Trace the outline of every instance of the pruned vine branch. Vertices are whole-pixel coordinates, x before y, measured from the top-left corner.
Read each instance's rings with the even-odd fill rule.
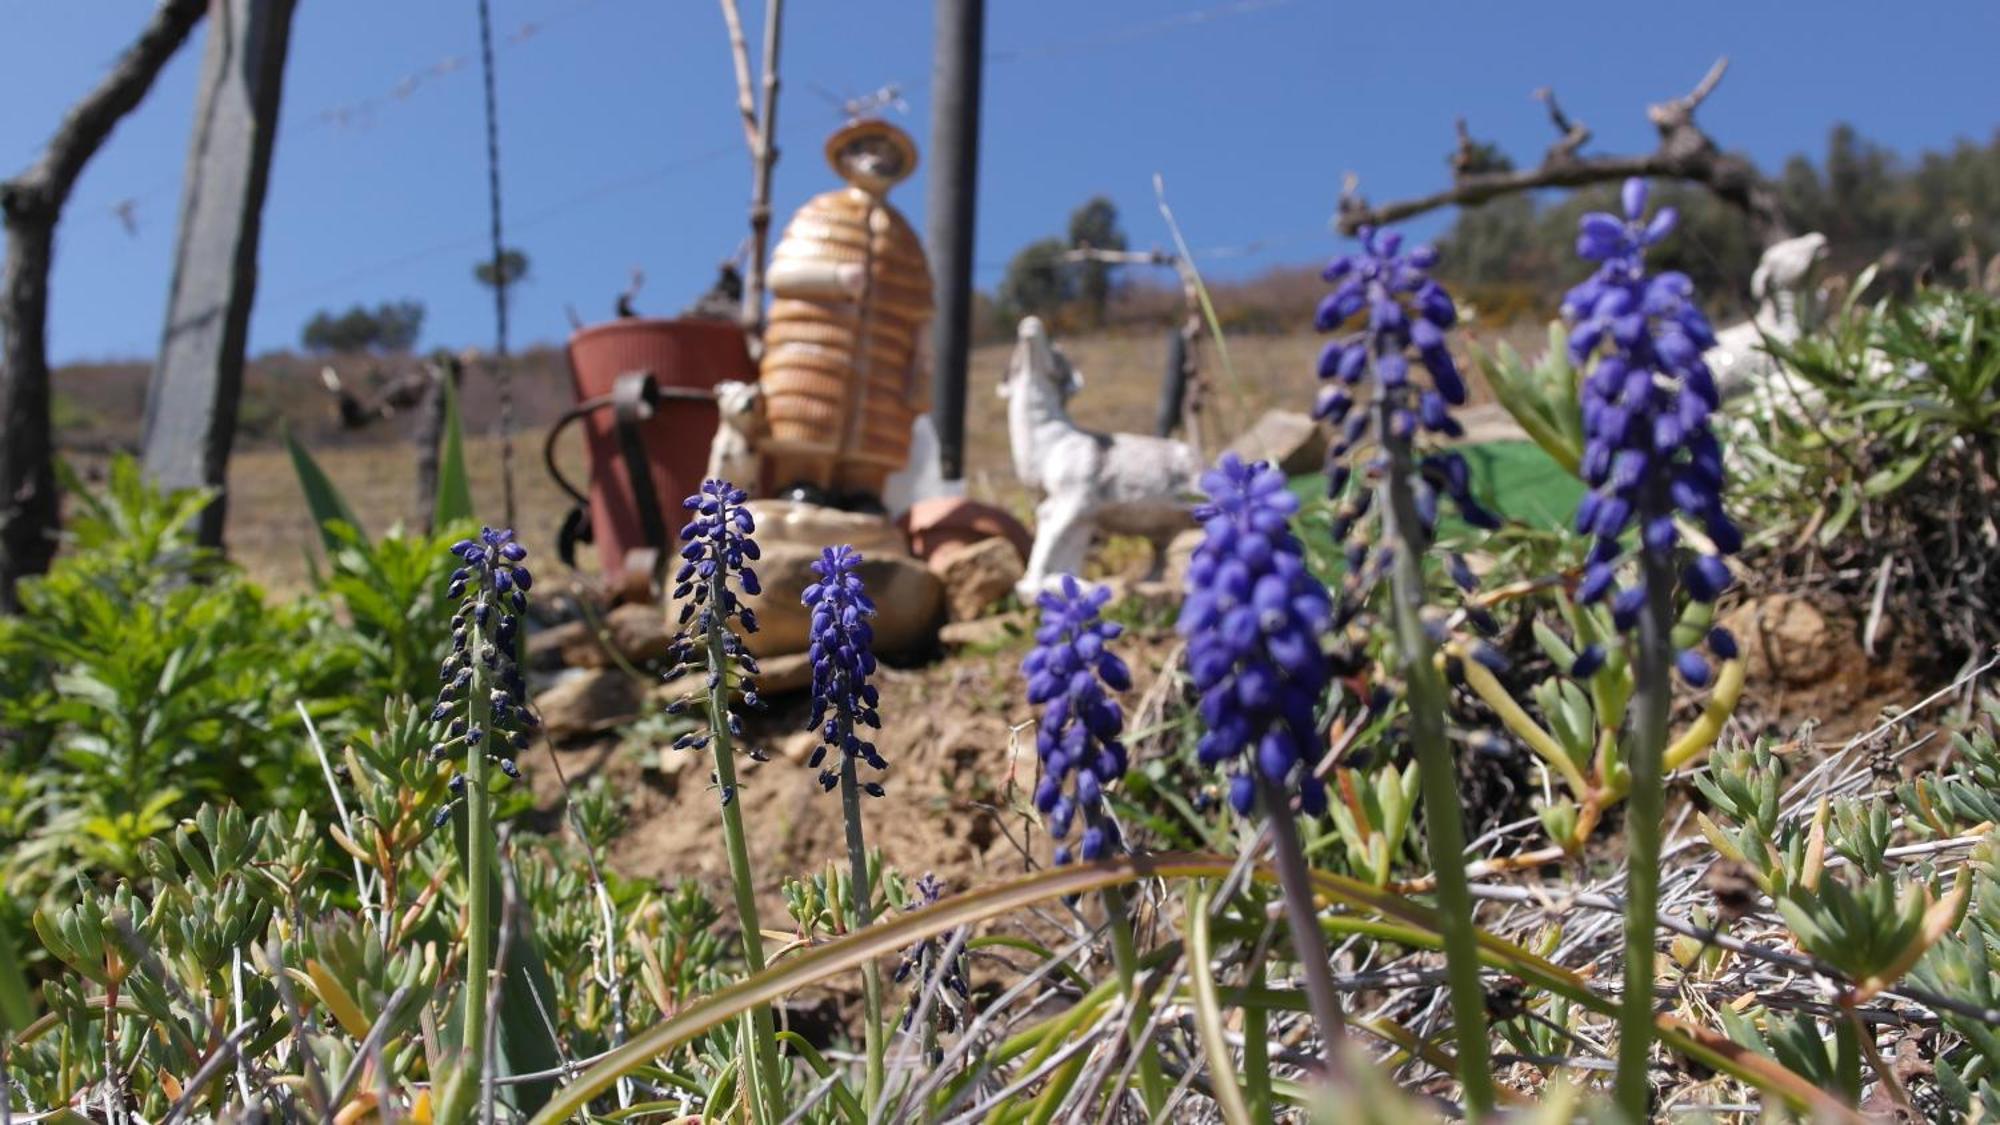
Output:
[[[1687,95],[1651,105],[1646,114],[1660,135],[1657,149],[1647,154],[1584,156],[1580,151],[1592,136],[1588,126],[1564,112],[1546,86],[1534,94],[1546,107],[1559,138],[1536,167],[1523,169],[1495,167],[1471,157],[1482,149],[1460,122],[1451,186],[1430,194],[1374,206],[1359,195],[1350,176],[1340,198],[1337,220],[1341,232],[1351,234],[1362,227],[1392,223],[1447,206],[1475,206],[1509,194],[1552,187],[1571,188],[1616,181],[1635,176],[1674,179],[1701,185],[1746,214],[1758,238],[1765,246],[1791,235],[1777,192],[1747,158],[1723,151],[1695,121],[1695,111],[1714,91],[1729,67],[1727,57],[1719,59]]]

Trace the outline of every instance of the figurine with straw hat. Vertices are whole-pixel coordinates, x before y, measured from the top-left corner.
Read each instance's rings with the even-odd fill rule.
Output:
[[[765,479],[783,497],[861,511],[878,511],[884,482],[908,460],[912,421],[928,408],[928,375],[920,348],[932,310],[931,278],[920,240],[903,215],[885,200],[890,189],[914,172],[918,156],[912,138],[888,121],[852,121],[828,139],[826,157],[846,186],[813,197],[792,217],[773,253],[769,279],[773,297],[760,373],[769,430],[759,448],[765,459]]]

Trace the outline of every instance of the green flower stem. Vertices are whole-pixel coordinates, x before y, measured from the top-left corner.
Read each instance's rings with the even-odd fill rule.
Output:
[[[1671,594],[1674,578],[1670,560],[1657,551],[1641,550],[1641,580],[1648,592],[1639,619],[1633,706],[1634,726],[1626,746],[1630,787],[1627,815],[1628,862],[1623,995],[1619,1011],[1620,1030],[1616,1077],[1616,1100],[1625,1118],[1635,1122],[1647,1121],[1652,1090],[1648,1072],[1653,1034],[1653,979],[1659,870],[1664,818],[1664,756],[1670,707],[1673,615]]]
[[[483,1104],[493,932],[491,894],[493,849],[487,845],[492,835],[487,752],[487,740],[498,736],[491,730],[491,673],[477,656],[488,642],[487,630],[479,623],[477,614],[469,614],[466,652],[472,673],[467,691],[467,727],[485,732],[480,742],[466,744],[464,763],[467,838],[465,852],[466,941],[460,1066],[440,1107],[439,1120],[447,1123],[476,1119],[475,1107]]]
[[[728,724],[729,664],[724,648],[722,569],[719,565],[711,580],[709,604],[714,614],[708,633],[708,665],[712,683],[709,700],[712,757],[721,795],[721,818],[748,974],[754,976],[766,967],[755,889],[743,825]],[[764,1123],[775,1121],[781,1093],[773,1022],[768,1007],[760,1006],[750,1011],[746,1030],[753,1064],[746,1078],[751,1084],[753,1105]]]
[[[1410,482],[1414,467],[1409,442],[1391,436],[1387,403],[1377,406],[1377,423],[1389,460],[1379,500],[1385,522],[1385,540],[1395,553],[1391,577],[1392,624],[1406,689],[1411,738],[1418,763],[1430,862],[1434,870],[1465,1110],[1470,1120],[1485,1116],[1494,1106],[1486,1016],[1473,911],[1463,857],[1465,845],[1456,766],[1444,732],[1445,690],[1434,661],[1434,646],[1419,614],[1426,593],[1421,562],[1428,545]]]
[[[861,795],[854,756],[835,747],[831,751],[841,757],[840,782],[856,929],[872,924],[872,888],[861,819]],[[882,1010],[882,987],[879,965],[871,960],[862,969],[864,989],[864,1036],[866,1059],[863,1102],[871,1113],[880,1100],[884,1081],[885,1040]]]
[[[1346,1021],[1330,969],[1330,956],[1318,921],[1316,899],[1287,794],[1269,781],[1253,763],[1251,771],[1272,834],[1273,860],[1280,882],[1294,954],[1302,967],[1309,1006],[1320,1029],[1327,1081],[1336,1087],[1347,1088],[1353,1084],[1345,1069]]]
[[[1165,1104],[1170,1092],[1164,1080],[1146,1030],[1149,1019],[1149,1008],[1136,985],[1138,961],[1127,901],[1122,887],[1112,886],[1100,893],[1113,943],[1113,958],[1121,993],[1128,1007],[1128,1021],[1131,1032],[1130,1048],[1138,1053],[1138,1069],[1142,1098],[1150,1118],[1156,1118]]]

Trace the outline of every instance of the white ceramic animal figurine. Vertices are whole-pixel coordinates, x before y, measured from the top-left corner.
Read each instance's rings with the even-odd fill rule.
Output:
[[[717,383],[714,393],[721,421],[711,443],[706,472],[707,478],[731,481],[757,494],[759,467],[755,448],[765,429],[761,386],[757,383],[730,380]]]
[[[1751,293],[1759,304],[1753,319],[1719,330],[1716,345],[1703,354],[1724,399],[1771,390],[1763,385],[1772,379],[1786,377],[1777,363],[1761,349],[1765,338],[1786,343],[1795,342],[1810,325],[1812,314],[1809,289],[1815,268],[1828,254],[1826,236],[1816,232],[1777,242],[1765,250],[1751,280]],[[1795,409],[1799,403],[1780,394],[1773,396],[1786,407]]]
[[[1184,442],[1136,434],[1105,434],[1080,428],[1067,414],[1066,401],[1080,389],[1083,382],[1065,356],[1053,346],[1039,318],[1022,319],[1007,379],[998,390],[1008,402],[1009,435],[1016,476],[1044,497],[1037,507],[1035,537],[1025,573],[1015,589],[1026,600],[1053,586],[1065,574],[1080,575],[1094,535],[1099,532],[1147,537],[1154,546],[1153,577],[1163,570],[1167,544],[1177,533],[1193,525],[1191,512],[1202,466],[1193,448]]]

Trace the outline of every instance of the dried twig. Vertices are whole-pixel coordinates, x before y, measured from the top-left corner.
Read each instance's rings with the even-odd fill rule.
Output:
[[[1340,230],[1351,235],[1361,227],[1385,225],[1447,206],[1475,206],[1505,195],[1551,187],[1573,188],[1638,176],[1674,179],[1700,184],[1747,215],[1759,240],[1767,246],[1791,234],[1776,190],[1746,158],[1723,151],[1694,121],[1694,111],[1716,88],[1728,66],[1726,57],[1717,61],[1688,95],[1650,106],[1647,112],[1661,139],[1654,153],[1584,157],[1577,152],[1590,137],[1589,130],[1562,113],[1547,88],[1537,92],[1563,136],[1538,166],[1530,169],[1469,171],[1455,175],[1452,186],[1428,195],[1373,206],[1358,194],[1351,179],[1340,197],[1337,220]],[[1461,152],[1470,141],[1461,137]]]

